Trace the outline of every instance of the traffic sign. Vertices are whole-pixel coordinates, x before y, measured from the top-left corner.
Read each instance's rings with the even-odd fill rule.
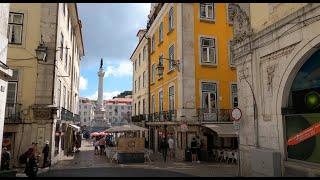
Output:
[[[180,125],[181,131],[184,132],[188,131],[188,127],[186,123],[184,123]]]
[[[242,115],[242,113],[240,109],[238,108],[234,108],[231,113],[231,118],[235,121],[239,121],[241,119]]]

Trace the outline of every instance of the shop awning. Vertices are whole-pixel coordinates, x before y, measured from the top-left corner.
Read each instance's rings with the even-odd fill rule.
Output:
[[[217,133],[219,137],[238,137],[238,130],[236,130],[234,129],[234,125],[232,124],[203,124],[205,125],[201,125],[208,128]]]
[[[80,132],[80,127],[75,125],[69,124],[69,126],[79,132]]]

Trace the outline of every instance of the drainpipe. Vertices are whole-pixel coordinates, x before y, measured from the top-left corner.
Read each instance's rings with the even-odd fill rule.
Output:
[[[151,96],[150,89],[150,73],[151,75],[150,66],[151,68],[150,60],[151,62],[150,56],[151,48],[150,41],[150,37],[146,37],[145,35],[146,40],[147,39],[148,50],[147,57],[148,55],[148,60],[147,64],[148,68],[148,122],[150,121],[149,116],[150,118],[151,110],[150,101],[151,97],[149,96]],[[150,150],[151,131],[150,127],[150,123],[149,126],[148,131],[149,129],[148,136],[149,139],[148,140],[149,146],[148,146]]]

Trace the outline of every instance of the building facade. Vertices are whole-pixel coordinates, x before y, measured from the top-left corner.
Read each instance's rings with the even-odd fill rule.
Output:
[[[239,6],[234,26],[240,29],[234,33],[234,43],[232,52],[237,69],[239,92],[239,107],[242,111],[242,118],[240,124],[240,148],[241,176],[320,176],[319,139],[319,80],[320,30],[320,3],[265,3],[251,4],[246,7]]]
[[[80,123],[79,112],[79,69],[81,57],[84,55],[84,50],[81,29],[81,22],[78,16],[77,5],[74,3],[44,3],[26,4],[22,3],[20,4],[11,4],[8,26],[8,37],[9,41],[8,58],[7,64],[13,71],[13,76],[9,79],[6,107],[7,116],[5,122],[4,135],[12,141],[11,151],[14,163],[12,165],[18,167],[22,165],[18,163],[18,156],[25,152],[32,142],[37,142],[40,150],[47,139],[50,143],[50,157],[52,164],[56,163],[61,157],[72,152],[72,137],[79,128],[73,125]],[[46,56],[40,58],[34,49],[44,49]]]
[[[94,116],[94,109],[95,107],[93,102],[87,98],[84,98],[80,97],[79,100],[79,110],[80,120],[81,124],[80,124],[82,129],[90,129],[91,125],[91,121],[93,120]]]
[[[142,126],[143,126],[145,121],[147,120],[147,114],[149,114],[149,78],[148,68],[149,64],[148,47],[148,41],[145,35],[146,33],[146,29],[142,29],[138,31],[137,36],[139,38],[139,42],[135,50],[131,56],[130,58],[132,62],[133,66],[133,90],[132,88],[133,96],[133,102],[132,121],[136,124]]]
[[[3,144],[3,131],[5,114],[6,98],[8,82],[9,77],[13,76],[12,75],[12,71],[7,65],[7,56],[8,42],[7,33],[9,14],[9,10],[10,4],[8,3],[4,3],[0,4],[0,56],[0,106],[0,143],[2,146],[6,146],[10,145],[6,138]],[[1,148],[0,153],[1,155],[2,153],[2,148]]]
[[[176,143],[176,158],[184,159],[185,149],[189,147],[193,137],[198,136],[205,141],[208,151],[211,148],[218,146],[215,142],[226,141],[226,144],[231,145],[229,137],[236,138],[236,132],[232,131],[233,127],[229,114],[231,109],[237,106],[237,91],[236,72],[234,64],[229,55],[230,42],[232,38],[232,22],[229,18],[229,8],[227,3],[152,3],[151,8],[146,36],[150,45],[149,57],[149,79],[150,93],[149,120],[146,124],[150,127],[150,147],[158,151],[160,138],[169,134],[173,135]],[[231,129],[230,134],[226,137],[214,127],[221,129]],[[181,129],[182,124],[187,125],[187,129]]]
[[[130,122],[131,122],[132,110],[132,102],[133,102],[132,98],[126,98],[128,97],[124,98],[114,98],[109,100],[105,100],[104,103],[105,110],[106,112],[106,116],[108,120],[111,124],[113,126],[118,126],[122,125],[127,124]]]

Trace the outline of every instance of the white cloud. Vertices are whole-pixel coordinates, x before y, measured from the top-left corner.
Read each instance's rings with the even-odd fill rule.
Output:
[[[80,76],[79,89],[82,90],[86,90],[87,89],[88,81],[87,79],[82,76]]]
[[[105,77],[109,77],[112,76],[116,77],[127,76],[132,76],[133,68],[132,70],[132,65],[130,61],[121,61],[117,66],[111,65],[107,66],[106,68]]]
[[[103,99],[106,100],[111,99],[115,96],[116,96],[122,92],[118,91],[112,91],[110,92],[103,92]],[[95,93],[89,96],[87,96],[85,97],[91,100],[97,100],[98,96],[98,91],[95,92]]]

